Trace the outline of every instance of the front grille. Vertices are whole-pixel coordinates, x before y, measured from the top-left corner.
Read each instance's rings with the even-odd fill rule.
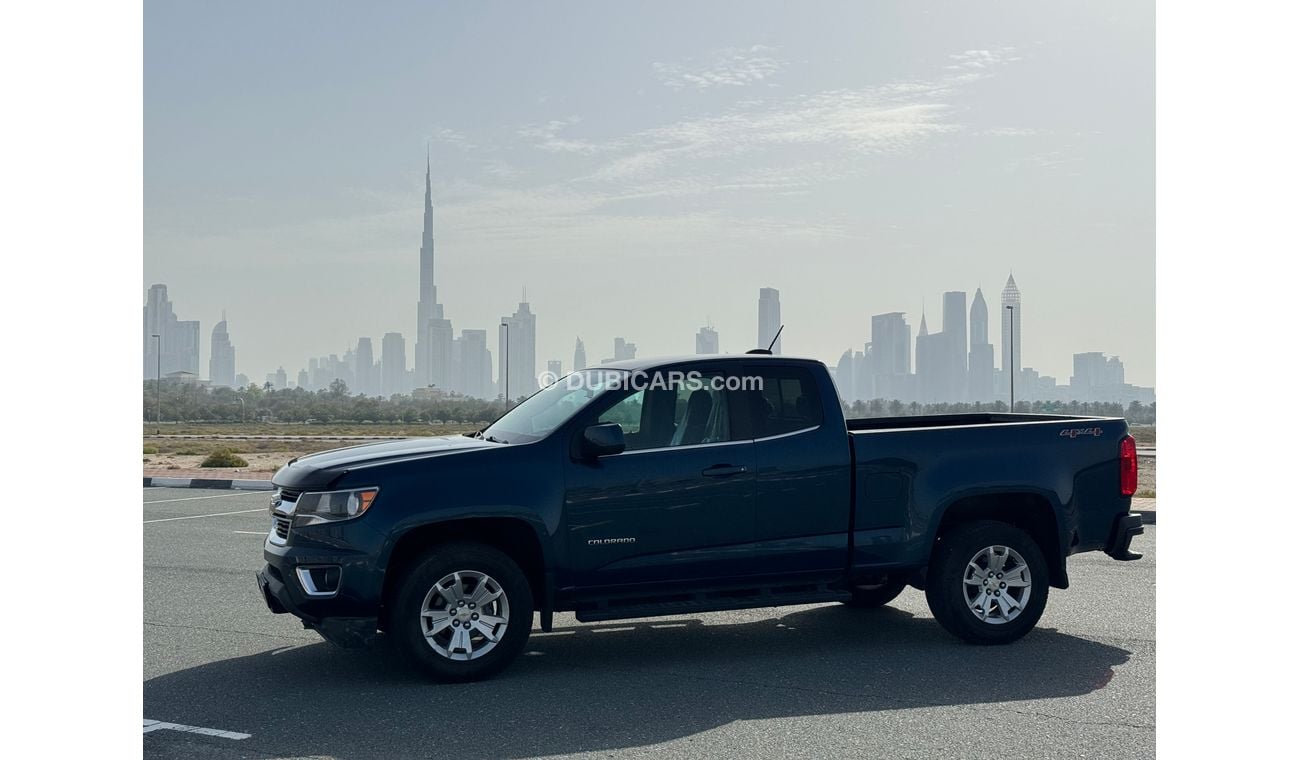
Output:
[[[303,492],[299,490],[295,490],[284,488],[279,489],[279,491],[282,501],[296,502]]]
[[[290,527],[290,519],[278,516],[273,519],[273,529],[276,536],[282,540],[287,539]]]

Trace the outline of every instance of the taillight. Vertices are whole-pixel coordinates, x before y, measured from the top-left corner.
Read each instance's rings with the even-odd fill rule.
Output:
[[[1131,496],[1137,491],[1138,475],[1138,465],[1135,439],[1131,436],[1126,435],[1120,441],[1120,490],[1122,496]]]

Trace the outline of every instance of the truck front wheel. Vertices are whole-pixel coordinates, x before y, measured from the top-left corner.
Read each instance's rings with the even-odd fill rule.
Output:
[[[1028,534],[1012,525],[995,521],[975,521],[957,526],[943,534],[935,548],[926,583],[927,603],[937,621],[949,632],[969,642],[979,644],[1004,644],[1017,640],[1034,627],[1044,611],[1048,593],[1047,565],[1037,544]]]
[[[411,661],[436,680],[450,682],[481,680],[502,671],[523,649],[531,631],[534,610],[530,584],[516,563],[500,551],[480,543],[458,542],[433,547],[400,581],[390,615],[390,633]]]

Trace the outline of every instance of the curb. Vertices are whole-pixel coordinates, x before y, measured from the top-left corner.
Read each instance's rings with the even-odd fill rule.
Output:
[[[269,491],[275,489],[270,480],[234,479],[171,478],[163,477],[143,477],[143,487],[191,488],[251,490],[256,491]]]

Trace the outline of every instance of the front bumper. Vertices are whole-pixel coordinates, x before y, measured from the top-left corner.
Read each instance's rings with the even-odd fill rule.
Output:
[[[304,627],[318,631],[324,638],[342,646],[364,645],[376,636],[382,592],[382,573],[376,571],[370,552],[351,547],[336,530],[321,530],[314,541],[310,535],[299,536],[301,544],[293,545],[268,539],[264,546],[265,565],[256,574],[256,583],[264,602],[272,613],[293,615],[301,620]],[[333,545],[328,545],[318,539],[322,536],[333,541]]]
[[[1136,536],[1144,533],[1141,514],[1131,512],[1116,517],[1112,527],[1110,537],[1105,550],[1106,554],[1117,560],[1126,561],[1141,559],[1143,555],[1130,551],[1131,540]]]

